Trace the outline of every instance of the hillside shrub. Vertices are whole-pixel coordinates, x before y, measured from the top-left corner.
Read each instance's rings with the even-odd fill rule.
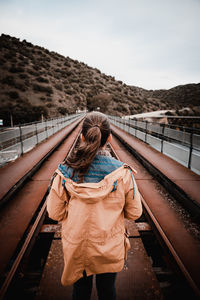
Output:
[[[58,90],[62,91],[63,89],[63,88],[62,84],[57,83],[57,84],[54,85],[54,87]]]
[[[6,84],[10,86],[14,86],[15,82],[15,81],[13,76],[7,76],[1,80],[2,84]]]
[[[50,108],[54,106],[53,105],[52,103],[47,103],[46,107]]]
[[[27,77],[27,80],[26,78],[24,82],[27,87],[31,86],[30,85],[30,81]]]
[[[64,107],[58,107],[58,112],[63,115],[66,115],[68,113],[68,109]]]
[[[98,73],[101,74],[100,70],[96,68],[93,69]]]
[[[79,86],[82,90],[83,89],[85,88],[85,85],[81,82],[80,81]]]
[[[10,58],[10,63],[15,64],[17,63],[17,60],[14,56],[11,60]]]
[[[91,81],[87,79],[83,79],[83,83],[89,85],[91,84]]]
[[[121,92],[122,90],[122,88],[118,86],[115,88],[116,91]]]
[[[16,57],[16,52],[11,50],[9,51],[4,54],[4,58],[7,60],[10,60],[14,57]]]
[[[69,89],[65,89],[65,93],[69,95],[73,95],[74,93],[74,92],[73,88],[67,88]]]
[[[71,85],[73,89],[77,92],[81,91],[80,90],[79,85],[78,83],[74,83]]]
[[[18,67],[20,67],[24,68],[26,65],[25,61],[22,61],[18,63]]]
[[[17,73],[24,72],[24,68],[22,67],[12,65],[10,69],[8,70],[12,73]]]
[[[61,80],[61,76],[62,77],[59,73],[52,73],[52,76],[56,79]]]
[[[39,76],[41,74],[39,72],[32,70],[34,69],[27,68],[27,72],[31,75],[35,76]]]
[[[49,56],[45,55],[43,56],[45,61],[47,62],[51,62],[51,60]]]
[[[21,55],[19,55],[19,60],[23,61],[26,65],[29,64],[29,59]]]
[[[33,84],[33,90],[37,92],[44,92],[50,94],[54,93],[53,92],[53,90],[51,86],[46,86],[37,84]]]
[[[76,77],[72,76],[74,77],[70,77],[69,80],[70,83],[79,83],[80,79],[79,78],[75,76]]]
[[[35,79],[39,82],[45,83],[49,83],[49,80],[48,79],[41,76],[40,76]]]
[[[14,87],[19,90],[24,92],[25,91],[27,90],[27,86],[23,83],[19,82],[15,82]]]
[[[41,50],[37,50],[36,52],[39,56],[44,54],[43,53]]]
[[[65,70],[65,74],[68,76],[72,76],[76,74],[71,70],[67,70],[66,72]]]
[[[19,78],[24,79],[29,79],[29,77],[27,73],[21,73],[20,75],[19,73]]]
[[[46,62],[40,62],[40,66],[46,69],[49,69],[50,68],[50,64]]]
[[[0,59],[0,65],[2,65],[6,63],[6,61],[2,56]]]
[[[39,71],[41,68],[39,64],[34,64],[33,67],[34,70]]]
[[[61,69],[60,71],[60,75],[61,74],[63,78],[67,78],[66,70],[65,69]]]
[[[27,57],[27,55],[28,51],[27,51],[26,47],[22,47],[20,50],[20,54],[26,57]]]
[[[79,95],[75,95],[74,98],[74,99],[76,103],[80,103],[81,101],[81,97]]]
[[[71,85],[69,83],[65,83],[64,88],[66,90],[71,88]]]
[[[64,62],[64,66],[68,67],[72,67],[71,66],[70,62],[66,61]]]
[[[127,104],[122,103],[118,103],[116,107],[116,109],[120,112],[124,114],[130,114],[129,108]]]
[[[11,99],[15,99],[19,98],[19,95],[17,91],[12,91],[8,92],[8,94]]]

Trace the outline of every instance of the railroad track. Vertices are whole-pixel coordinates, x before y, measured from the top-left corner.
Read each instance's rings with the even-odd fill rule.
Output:
[[[1,220],[0,239],[2,243],[1,247],[0,264],[1,284],[0,299],[4,299],[7,291],[16,273],[22,273],[19,267],[24,257],[33,246],[42,225],[45,219],[46,213],[46,197],[50,179],[54,171],[57,167],[58,163],[62,162],[76,141],[81,129],[80,119],[70,125],[54,136],[25,156],[16,161],[16,165],[8,165],[1,176],[3,177],[6,187],[1,189],[1,207],[0,216]],[[5,178],[9,178],[11,182],[6,183]],[[17,169],[19,174],[13,174]],[[31,157],[34,160],[30,161]],[[10,178],[11,176],[15,178]]]
[[[187,287],[183,289],[185,293],[189,293],[190,299],[196,298],[200,297],[199,285],[200,255],[200,251],[199,240],[193,236],[190,231],[185,228],[185,224],[181,218],[179,212],[174,211],[174,207],[169,200],[170,196],[157,180],[141,164],[116,137],[113,137],[110,147],[113,156],[131,165],[137,170],[136,179],[139,188],[142,195],[142,200],[145,214],[142,218],[148,221],[156,237],[161,244],[167,257],[175,268],[175,272],[180,278],[181,283],[184,283]],[[23,258],[26,257],[33,246],[44,222],[46,217],[46,193],[50,177],[57,166],[76,143],[80,130],[80,126],[73,128],[73,132],[69,136],[60,146],[57,150],[52,153],[48,160],[43,163],[34,175],[29,175],[30,179],[16,195],[12,195],[13,199],[9,199],[8,205],[6,205],[1,213],[3,227],[0,231],[0,237],[3,241],[8,231],[9,243],[13,244],[11,248],[7,243],[1,250],[1,259],[0,263],[2,278],[1,299],[3,299],[16,273],[18,274],[23,273],[23,267],[19,267]],[[26,221],[18,214],[25,210],[26,207]],[[15,252],[17,244],[19,247],[19,241],[22,247]],[[12,257],[12,266],[7,266]],[[20,233],[15,229],[19,228],[23,228]],[[30,203],[34,203],[34,207],[30,207]],[[41,193],[40,197],[38,194],[38,189]],[[15,231],[15,237],[11,236]],[[48,224],[51,220],[46,220]],[[28,197],[31,201],[27,202]],[[59,228],[56,224],[55,228]]]
[[[156,235],[167,253],[174,268],[175,267],[176,271],[183,279],[183,283],[189,286],[189,290],[188,291],[190,299],[193,297],[199,299],[200,297],[200,279],[199,275],[200,269],[200,242],[199,237],[188,228],[193,222],[194,230],[199,232],[198,225],[194,223],[192,219],[179,204],[180,200],[177,196],[176,190],[174,193],[174,182],[170,185],[171,180],[167,184],[161,184],[163,183],[161,179],[166,180],[166,176],[163,174],[158,174],[158,169],[155,178],[155,166],[152,166],[152,172],[147,172],[143,165],[147,166],[147,161],[136,152],[136,157],[133,156],[133,152],[135,155],[136,150],[132,148],[127,138],[122,131],[112,126],[112,131],[114,135],[111,145],[117,158],[133,166],[138,172],[135,177],[141,194],[145,215]],[[196,214],[199,215],[199,203],[195,202]],[[193,216],[194,199],[191,199],[192,204],[192,209],[188,209]],[[183,206],[190,208],[188,198],[187,200],[187,205],[183,204]],[[183,218],[183,210],[187,217]],[[163,185],[164,185],[169,189],[163,189]],[[150,165],[148,162],[148,168],[150,171]],[[185,194],[184,189],[181,194]],[[169,190],[173,196],[173,197],[169,194]],[[188,184],[186,180],[184,184]]]

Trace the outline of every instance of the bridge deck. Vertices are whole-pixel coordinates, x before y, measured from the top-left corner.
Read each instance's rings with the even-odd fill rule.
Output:
[[[120,299],[162,299],[159,285],[149,259],[144,248],[140,235],[132,223],[129,222],[130,231],[132,232],[130,239],[133,250],[129,251],[128,260],[128,267],[118,274],[117,281],[117,291]],[[119,129],[121,136],[139,153],[147,160],[179,186],[189,197],[199,203],[200,188],[199,184],[200,176],[196,174],[164,155],[153,149],[149,146]],[[62,287],[60,281],[63,265],[61,241],[59,237],[55,237],[52,244],[44,271],[37,299],[71,299],[71,293],[72,287]],[[0,196],[4,196],[15,183],[32,168],[35,166],[36,162],[35,158],[39,159],[44,157],[40,155],[42,151],[48,153],[47,140],[25,155],[14,162],[0,169]],[[43,185],[42,196],[45,194],[49,180],[58,163],[62,161],[65,156],[66,150],[66,144],[58,150],[54,152],[54,162],[50,160],[45,162],[43,166],[32,178],[32,182],[35,186],[36,191],[39,185]],[[153,190],[147,185],[147,180],[152,179],[152,175],[143,170],[138,166],[138,172],[135,176],[141,191],[147,199],[149,196],[149,190]],[[62,130],[62,138],[60,133],[50,138],[56,144],[71,130],[67,128]],[[12,236],[15,230],[7,228],[7,238],[8,242],[4,248],[9,248],[9,243],[12,242]],[[2,218],[2,224],[11,226],[11,219],[6,223]],[[4,234],[2,225],[0,234],[3,241]],[[18,212],[22,213],[24,210],[24,206],[18,208]],[[16,204],[21,198],[20,192],[16,198]],[[93,300],[97,299],[95,288],[93,294]],[[13,226],[16,226],[16,221],[13,214]],[[2,255],[3,260],[0,264],[4,266],[5,262],[4,256]],[[33,187],[30,190],[28,182],[27,187],[28,192],[33,191]],[[34,197],[38,202],[39,196],[35,193]],[[24,200],[28,193],[24,189]],[[156,199],[153,194],[151,194],[151,198]],[[6,250],[7,254],[9,254],[9,250]],[[113,138],[113,144],[116,144]],[[118,153],[123,150],[119,149]]]
[[[152,267],[151,262],[144,248],[140,235],[134,222],[126,220],[130,235],[129,239],[131,244],[131,249],[128,254],[128,258],[124,268],[117,276],[116,286],[117,292],[117,299],[124,300],[141,299],[162,299],[160,287]],[[61,240],[56,233],[56,238],[53,240],[45,268],[43,274],[36,300],[49,299],[53,299],[66,300],[71,299],[72,290],[72,286],[64,287],[60,283],[63,267],[63,258]],[[97,295],[95,286],[95,282],[93,286],[92,300],[97,300]]]

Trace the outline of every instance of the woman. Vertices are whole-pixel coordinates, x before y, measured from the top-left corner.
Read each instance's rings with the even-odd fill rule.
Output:
[[[91,295],[93,274],[96,274],[96,286],[99,299],[116,299],[115,283],[116,273],[122,270],[127,253],[130,246],[125,230],[124,222],[124,218],[134,220],[141,216],[142,210],[140,196],[137,186],[133,177],[133,169],[125,164],[111,157],[110,153],[105,150],[106,145],[111,139],[111,133],[109,121],[105,115],[98,112],[88,113],[83,122],[80,145],[70,153],[64,163],[59,165],[55,173],[47,202],[47,209],[50,218],[62,222],[62,239],[64,258],[64,269],[61,281],[63,285],[69,285],[74,284],[73,289],[73,300],[81,299],[88,300]]]

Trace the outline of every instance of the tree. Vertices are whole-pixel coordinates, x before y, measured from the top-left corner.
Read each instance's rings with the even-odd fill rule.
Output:
[[[90,98],[88,98],[87,103],[87,107],[89,111],[95,110],[99,110],[104,113],[106,113],[108,109],[108,107],[112,99],[112,96],[109,94],[104,93],[100,93]]]

